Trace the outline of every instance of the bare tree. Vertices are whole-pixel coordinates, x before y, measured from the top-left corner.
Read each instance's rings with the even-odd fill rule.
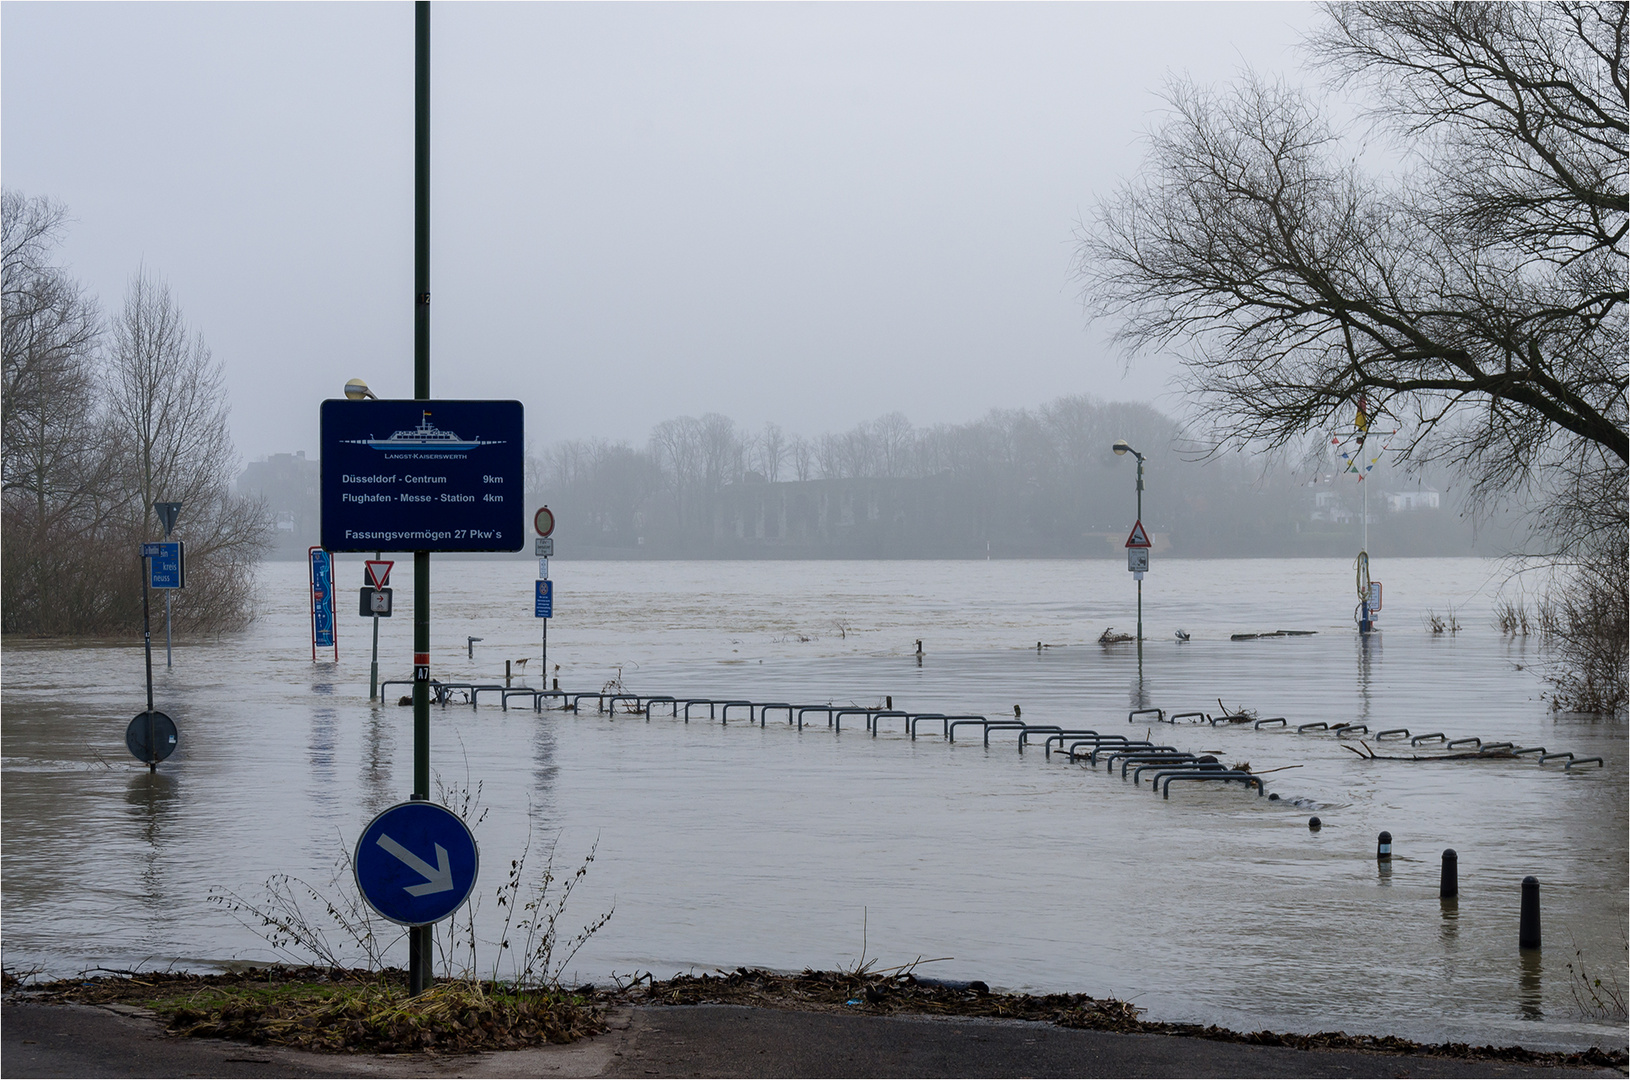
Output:
[[[269,524],[263,507],[230,494],[236,463],[226,428],[226,408],[219,367],[200,338],[189,333],[165,286],[138,273],[113,331],[113,347],[104,352],[100,313],[75,280],[52,261],[67,215],[57,203],[6,192],[3,197],[4,382],[0,392],[4,487],[3,623],[7,631],[82,634],[127,630],[139,618],[138,545],[158,533],[151,505],[156,498],[184,502],[181,534],[188,542],[188,588],[177,597],[176,617],[181,627],[206,631],[239,626],[248,618],[253,565],[269,539]]]
[[[109,483],[110,455],[100,412],[95,364],[101,317],[94,302],[53,258],[65,232],[66,210],[56,202],[8,191],[0,196],[0,291],[3,295],[3,375],[0,385],[0,471],[3,476],[4,556],[0,563],[0,622],[7,631],[46,633],[105,627],[111,597],[101,539],[109,518],[120,500]]]
[[[758,468],[768,482],[778,482],[782,463],[787,459],[788,445],[780,426],[772,422],[767,422],[755,443],[755,457]]]
[[[105,390],[111,428],[125,463],[122,487],[140,498],[129,514],[130,534],[148,540],[160,532],[152,505],[155,500],[183,502],[185,508],[179,533],[188,543],[188,588],[177,597],[177,622],[198,631],[240,626],[248,617],[254,565],[266,545],[270,523],[262,507],[230,493],[237,463],[227,424],[228,407],[222,381],[222,369],[200,334],[191,331],[165,283],[143,270],[132,278],[122,310],[114,321]]]
[[[1486,495],[1558,484],[1579,473],[1586,498],[1565,523],[1550,519],[1548,536],[1578,544],[1598,535],[1624,535],[1626,437],[1626,5],[1565,3],[1515,5],[1354,3],[1328,6],[1329,26],[1311,45],[1342,87],[1369,90],[1378,102],[1374,132],[1394,138],[1412,167],[1397,181],[1367,175],[1311,96],[1253,76],[1220,93],[1179,81],[1169,88],[1170,115],[1153,134],[1143,173],[1101,204],[1080,237],[1078,267],[1091,313],[1118,322],[1117,337],[1132,350],[1181,349],[1192,389],[1209,403],[1211,444],[1291,446],[1313,431],[1352,427],[1359,414],[1408,429],[1413,455],[1458,462]]]
[[[690,527],[697,513],[696,509],[702,485],[701,425],[694,417],[680,417],[659,423],[653,430],[650,439],[650,450],[660,469],[673,502],[675,528],[683,531]]]
[[[901,477],[909,475],[915,432],[909,420],[901,413],[897,411],[879,418],[872,424],[881,474],[887,477]]]
[[[817,469],[823,479],[836,479],[842,477],[843,443],[840,437],[827,433],[821,436],[815,451]]]
[[[1534,537],[1571,575],[1586,610],[1625,610],[1624,578],[1591,572],[1593,566],[1627,559],[1627,352],[1630,84],[1626,63],[1630,5],[1619,3],[1476,4],[1359,2],[1327,5],[1328,25],[1308,43],[1339,89],[1373,101],[1370,135],[1386,138],[1408,166],[1397,179],[1371,175],[1311,95],[1254,76],[1218,93],[1179,80],[1169,88],[1170,116],[1154,131],[1143,173],[1101,204],[1080,238],[1078,267],[1092,314],[1118,322],[1117,337],[1132,350],[1181,349],[1192,389],[1208,404],[1210,445],[1293,447],[1313,431],[1401,425],[1416,460],[1442,459],[1464,470],[1485,507],[1508,494],[1530,502]],[[1590,701],[1624,701],[1622,663],[1616,693],[1584,695]]]
[[[743,469],[745,446],[732,419],[718,413],[706,413],[700,419],[700,443],[702,474],[705,491],[710,497],[726,484],[739,482]]]
[[[97,493],[100,468],[107,457],[100,450],[95,359],[101,317],[94,302],[84,296],[81,286],[50,260],[61,240],[66,218],[66,209],[46,198],[30,199],[9,190],[0,197],[0,246],[4,246],[0,290],[3,294],[3,379],[0,383],[0,446],[5,492],[25,493],[33,500],[33,530],[48,531],[54,521],[81,514]]]
[[[839,457],[840,475],[846,478],[860,478],[878,475],[879,454],[872,424],[863,421],[841,437]]]
[[[789,444],[788,455],[793,468],[795,481],[803,482],[812,479],[815,469],[816,450],[813,444],[801,435],[794,435]]]

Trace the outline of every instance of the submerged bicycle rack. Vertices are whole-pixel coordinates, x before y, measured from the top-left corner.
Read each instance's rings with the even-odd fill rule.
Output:
[[[888,719],[902,722],[898,733],[917,741],[922,723],[939,725],[938,737],[954,745],[958,727],[980,727],[983,747],[990,747],[992,732],[1016,731],[1018,753],[1040,740],[1047,761],[1057,749],[1072,763],[1084,760],[1095,770],[1101,757],[1110,773],[1119,762],[1123,781],[1129,773],[1136,788],[1146,772],[1152,773],[1151,788],[1168,799],[1172,781],[1238,782],[1265,795],[1265,786],[1260,776],[1221,765],[1213,754],[1198,754],[1124,734],[968,714],[951,714],[848,705],[758,702],[740,698],[679,697],[663,694],[645,695],[612,688],[584,692],[508,687],[500,684],[430,680],[431,699],[444,708],[456,693],[476,709],[482,693],[498,693],[501,709],[508,711],[510,699],[530,698],[534,712],[541,712],[546,705],[580,715],[583,701],[593,698],[597,716],[643,716],[648,723],[659,708],[688,724],[694,709],[706,708],[708,718],[727,726],[732,717],[765,726],[772,711],[802,732],[808,713],[824,714],[828,728],[840,735],[844,717],[859,717],[874,740]],[[1373,740],[1408,740],[1411,749],[1430,742],[1447,751],[1471,746],[1477,755],[1505,759],[1536,755],[1537,764],[1565,760],[1564,772],[1585,764],[1605,768],[1603,757],[1578,757],[1572,752],[1549,752],[1543,747],[1519,747],[1510,742],[1483,742],[1480,737],[1451,738],[1442,731],[1413,736],[1407,727],[1376,731]],[[1257,719],[1244,712],[1214,716],[1203,711],[1167,712],[1159,707],[1130,710],[1126,722],[1192,723],[1213,726],[1252,723],[1253,731],[1269,727],[1292,729],[1286,717]],[[1367,724],[1315,721],[1294,725],[1296,734],[1333,735],[1342,740],[1370,734]],[[409,680],[388,680],[380,685],[380,701],[391,685],[413,686]]]
[[[1550,753],[1543,747],[1520,747],[1509,741],[1485,742],[1479,737],[1452,738],[1441,730],[1414,736],[1408,728],[1393,728],[1379,731],[1370,736],[1377,742],[1388,740],[1407,740],[1412,749],[1424,743],[1437,743],[1442,750],[1448,751],[1469,747],[1476,751],[1476,755],[1457,755],[1461,757],[1487,756],[1492,760],[1521,757],[1536,753],[1538,764],[1544,765],[1547,760],[1567,758],[1564,772],[1576,765],[1594,764],[1605,769],[1605,763],[1601,757],[1576,758],[1572,752]],[[1368,726],[1362,723],[1309,722],[1297,725],[1294,730],[1298,734],[1332,734],[1343,740],[1370,733]],[[1290,723],[1282,716],[1255,721],[1254,729],[1274,725],[1287,730]],[[1173,715],[1173,720],[1194,716],[1205,717],[1204,713],[1179,713]]]

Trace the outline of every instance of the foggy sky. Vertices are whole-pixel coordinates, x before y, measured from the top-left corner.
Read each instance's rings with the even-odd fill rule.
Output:
[[[1096,197],[1135,169],[1169,73],[1222,83],[1247,66],[1301,80],[1294,46],[1316,15],[1303,4],[439,4],[432,7],[432,392],[439,397],[515,397],[526,403],[529,442],[600,436],[642,443],[655,421],[713,409],[755,428],[768,419],[811,436],[896,410],[923,426],[1083,392],[1175,408],[1169,359],[1140,361],[1127,376],[1102,327],[1086,327],[1070,269],[1073,231]],[[161,274],[225,366],[237,448],[246,457],[317,448],[318,402],[361,376],[383,397],[412,395],[413,14],[411,4],[5,4],[0,7],[0,177],[8,189],[62,200],[75,219],[63,257],[111,312],[138,265]]]

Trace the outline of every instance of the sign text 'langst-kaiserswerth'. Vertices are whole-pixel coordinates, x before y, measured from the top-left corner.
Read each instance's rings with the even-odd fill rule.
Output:
[[[416,400],[349,401],[335,399],[321,403],[322,546],[331,551],[517,551],[525,541],[523,407],[519,401]]]

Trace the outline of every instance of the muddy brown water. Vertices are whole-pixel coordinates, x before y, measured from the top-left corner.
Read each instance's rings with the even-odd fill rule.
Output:
[[[546,713],[457,704],[433,712],[433,766],[443,788],[479,788],[478,968],[512,974],[495,892],[513,858],[573,871],[594,843],[598,854],[561,921],[570,932],[613,907],[613,919],[575,955],[566,974],[581,981],[737,967],[819,968],[925,960],[918,972],[1014,989],[1125,997],[1164,1020],[1562,1048],[1625,1044],[1623,1021],[1592,1019],[1575,1003],[1569,963],[1626,982],[1626,723],[1552,712],[1537,641],[1500,636],[1491,619],[1504,570],[1488,560],[1374,560],[1386,590],[1379,638],[1358,640],[1350,561],[1157,561],[1145,584],[1145,648],[1092,644],[1103,628],[1135,625],[1131,577],[1118,562],[576,563],[557,558],[548,658],[566,688],[597,689],[614,678],[638,692],[871,705],[988,716],[1128,733],[1131,707],[1217,711],[1217,700],[1300,722],[1355,722],[1603,756],[1608,767],[1567,772],[1529,760],[1421,764],[1363,760],[1326,735],[1236,726],[1155,726],[1163,741],[1265,771],[1272,802],[1231,787],[1174,787],[1169,801],[1104,772],[1017,750],[1010,733],[910,740],[893,724],[872,738],[855,718],[836,735],[818,715],[808,727]],[[179,643],[172,671],[158,654],[156,702],[181,728],[181,749],[152,776],[123,750],[123,726],[143,705],[140,643],[5,644],[3,693],[4,963],[66,975],[88,967],[210,966],[276,957],[264,938],[207,897],[223,889],[257,900],[272,874],[294,874],[333,898],[355,889],[336,864],[371,815],[405,797],[411,777],[410,710],[367,701],[369,626],[342,605],[339,662],[311,659],[304,565],[267,563],[259,576],[260,618],[241,636]],[[531,611],[533,560],[439,561],[433,571],[433,651],[437,675],[451,679],[539,681],[541,634]],[[1520,879],[1542,880],[1545,949],[1525,957],[1516,947]],[[403,574],[396,617],[381,624],[382,672],[407,675],[412,631]],[[1461,898],[1448,908],[1438,901],[1439,854],[1458,850]],[[1459,635],[1429,634],[1425,615],[1455,609]],[[1230,641],[1232,632],[1313,629],[1313,636]],[[343,557],[339,583],[361,585],[361,560]],[[1390,867],[1374,859],[1380,829],[1395,837]],[[381,923],[393,960],[406,950]]]

